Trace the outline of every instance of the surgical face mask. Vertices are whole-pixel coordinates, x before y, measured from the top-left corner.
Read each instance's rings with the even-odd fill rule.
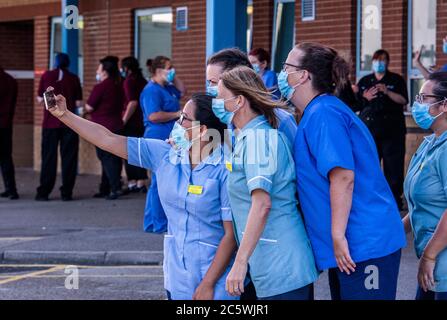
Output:
[[[252,65],[254,70],[257,74],[260,74],[261,70],[261,68],[259,64],[254,64]]]
[[[226,110],[225,107],[225,101],[229,101],[238,97],[232,97],[234,98],[226,99],[227,100],[221,99],[213,99],[212,102],[212,109],[217,118],[223,123],[229,125],[231,125],[234,117],[236,113],[240,108],[242,106],[238,105],[237,109],[232,112]]]
[[[447,42],[444,42],[443,45],[443,53],[446,54],[447,54]]]
[[[382,74],[386,72],[387,67],[385,61],[378,60],[374,60],[372,63],[372,68],[375,73],[377,73]]]
[[[218,88],[217,86],[213,86],[209,83],[208,82],[206,90],[207,94],[211,95],[213,97],[217,97],[218,93]]]
[[[293,87],[289,85],[288,80],[288,76],[291,74],[299,72],[300,71],[296,71],[289,73],[286,72],[288,71],[282,70],[279,75],[278,78],[278,86],[282,96],[288,101],[291,100],[296,89],[301,84],[297,84]]]
[[[123,70],[125,69],[120,69],[120,73],[122,78],[126,78],[127,77],[127,73]]]
[[[175,122],[173,130],[171,131],[170,138],[174,143],[174,149],[177,151],[188,151],[196,140],[200,139],[200,137],[196,138],[197,139],[188,140],[186,137],[186,132],[200,126],[196,126],[186,129],[177,122]]]
[[[100,74],[97,73],[96,76],[96,80],[97,82],[101,82],[101,78]]]
[[[431,128],[435,120],[443,114],[445,112],[442,112],[436,116],[432,116],[429,111],[431,106],[438,104],[442,102],[445,102],[447,100],[442,100],[444,101],[439,101],[435,103],[431,104],[424,103],[420,103],[416,101],[413,103],[412,110],[412,115],[417,125],[423,129],[427,130]]]
[[[175,78],[176,72],[174,68],[173,68],[169,70],[166,77],[166,80],[171,83],[173,82]]]

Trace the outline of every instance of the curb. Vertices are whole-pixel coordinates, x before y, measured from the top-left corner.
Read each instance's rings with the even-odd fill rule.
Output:
[[[69,251],[5,251],[0,253],[0,264],[61,264],[84,265],[107,266],[151,265],[149,266],[161,265],[163,260],[163,251],[111,251],[107,252],[101,251],[81,251],[77,252]]]

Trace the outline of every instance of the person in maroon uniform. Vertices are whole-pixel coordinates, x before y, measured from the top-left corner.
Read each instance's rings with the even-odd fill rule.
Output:
[[[119,58],[112,56],[108,56],[100,60],[96,75],[98,83],[93,89],[85,107],[85,111],[90,114],[92,121],[102,125],[114,133],[122,133],[123,127],[122,115],[124,102],[124,93],[122,81],[118,66]],[[108,200],[114,200],[123,195],[121,188],[121,178],[122,162],[121,158],[103,150],[96,148],[97,156],[101,163],[102,167],[102,174],[99,192],[93,196],[99,198],[105,198]]]
[[[129,137],[143,137],[144,133],[143,115],[139,103],[140,95],[147,83],[147,80],[143,77],[138,60],[134,57],[126,57],[121,62],[122,74],[125,78],[123,85],[125,96],[125,100],[123,116],[124,129],[123,134]],[[147,192],[146,181],[148,179],[147,170],[130,165],[126,160],[125,167],[128,180],[128,190],[131,192]]]
[[[62,186],[60,187],[61,197],[63,201],[69,201],[73,199],[72,196],[77,174],[79,142],[78,135],[53,116],[46,109],[43,102],[43,95],[48,87],[53,87],[56,95],[60,94],[67,97],[67,104],[69,109],[73,111],[82,106],[82,90],[79,77],[68,70],[70,63],[69,55],[60,52],[55,59],[55,69],[46,72],[42,75],[38,89],[37,98],[43,109],[44,117],[42,126],[41,163],[40,186],[37,188],[36,201],[48,201],[51,193],[55,185],[57,173],[57,157],[58,147],[60,144],[60,153],[62,165]]]
[[[19,198],[16,187],[14,167],[12,156],[12,144],[13,120],[17,97],[18,90],[17,81],[0,67],[0,165],[5,187],[5,191],[0,194],[0,197],[15,200]]]

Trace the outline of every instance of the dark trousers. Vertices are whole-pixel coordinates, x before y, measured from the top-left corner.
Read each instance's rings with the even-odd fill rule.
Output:
[[[99,188],[100,193],[107,194],[111,192],[115,193],[121,190],[121,177],[122,163],[122,159],[114,155],[99,148],[96,148],[97,156],[101,163],[102,167],[102,171],[101,182]]]
[[[77,174],[79,139],[78,135],[70,129],[66,128],[46,129],[42,129],[42,150],[41,155],[42,159],[40,181],[40,186],[36,189],[39,196],[48,196],[52,191],[56,182],[57,170],[57,157],[58,147],[60,143],[60,152],[62,167],[62,185],[60,189],[61,195],[65,197],[69,197],[72,196]]]
[[[417,291],[416,300],[421,301],[447,301],[447,292],[436,292],[430,291],[424,292],[421,287],[418,287]]]
[[[311,284],[304,287],[288,292],[278,295],[269,297],[261,298],[257,299],[260,300],[283,300],[290,301],[294,300],[301,301],[313,301],[314,299],[314,288],[313,284]]]
[[[397,134],[393,136],[384,138],[378,137],[374,137],[379,155],[380,160],[383,161],[384,174],[387,180],[397,204],[400,210],[402,207],[402,200],[404,177],[405,153],[405,133]]]
[[[0,128],[0,166],[2,174],[5,187],[5,191],[11,193],[17,193],[16,187],[14,166],[12,156],[12,134],[13,132],[12,128]]]
[[[396,300],[397,285],[401,255],[401,250],[390,255],[380,258],[372,259],[360,263],[356,263],[356,267],[355,272],[348,275],[337,268],[329,269],[329,281],[332,300]]]
[[[127,160],[125,162],[125,169],[128,180],[146,180],[148,179],[147,170],[144,168],[137,167],[129,164]],[[124,128],[123,133],[123,135],[127,137],[136,137],[138,138],[143,136],[144,134],[144,129],[136,129],[131,126],[132,125],[128,125]]]

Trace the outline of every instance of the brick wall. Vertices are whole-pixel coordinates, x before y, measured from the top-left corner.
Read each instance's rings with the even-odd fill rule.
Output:
[[[390,65],[390,70],[402,75],[405,79],[407,76],[407,39],[408,35],[407,31],[408,17],[408,0],[388,0],[386,1],[382,1],[382,47],[390,53],[391,62]]]
[[[341,0],[337,1],[329,0],[322,0],[316,1],[316,17],[315,21],[302,21],[301,16],[301,0],[296,0],[296,42],[310,41],[317,42],[330,46],[337,50],[347,61],[351,61],[353,74],[355,70],[356,34],[356,18],[357,2],[352,0]]]
[[[0,43],[2,44],[0,52],[0,65],[6,70],[22,70],[29,71],[33,70],[33,21],[28,21],[0,23]],[[32,97],[33,89],[33,79],[18,79],[18,95],[14,120],[13,146],[13,156],[16,167],[23,167],[32,166],[33,160],[33,101]]]
[[[33,94],[34,104],[34,170],[40,170],[41,160],[41,126],[43,118],[43,114],[42,105],[38,104],[35,99],[37,92],[41,76],[48,68],[49,64],[50,38],[50,17],[46,16],[37,16],[34,20],[34,63],[35,77]]]
[[[270,52],[272,44],[273,23],[274,0],[259,0],[253,2],[253,43],[252,48],[263,48]]]
[[[0,52],[0,65],[6,70],[24,70],[28,71],[33,70],[33,25],[32,21],[26,21],[22,22],[0,23],[0,42],[2,45]],[[33,124],[32,92],[33,88],[33,80],[18,80],[18,97],[14,122],[16,124]]]
[[[186,98],[192,94],[198,92],[205,92],[206,52],[206,0],[179,1],[173,2],[174,21],[175,22],[176,7],[188,6],[188,30],[184,31],[177,31],[174,23],[172,33],[172,40],[173,44],[172,51],[172,59],[179,77],[184,81],[187,87],[188,93]],[[182,104],[187,100],[183,99]]]

